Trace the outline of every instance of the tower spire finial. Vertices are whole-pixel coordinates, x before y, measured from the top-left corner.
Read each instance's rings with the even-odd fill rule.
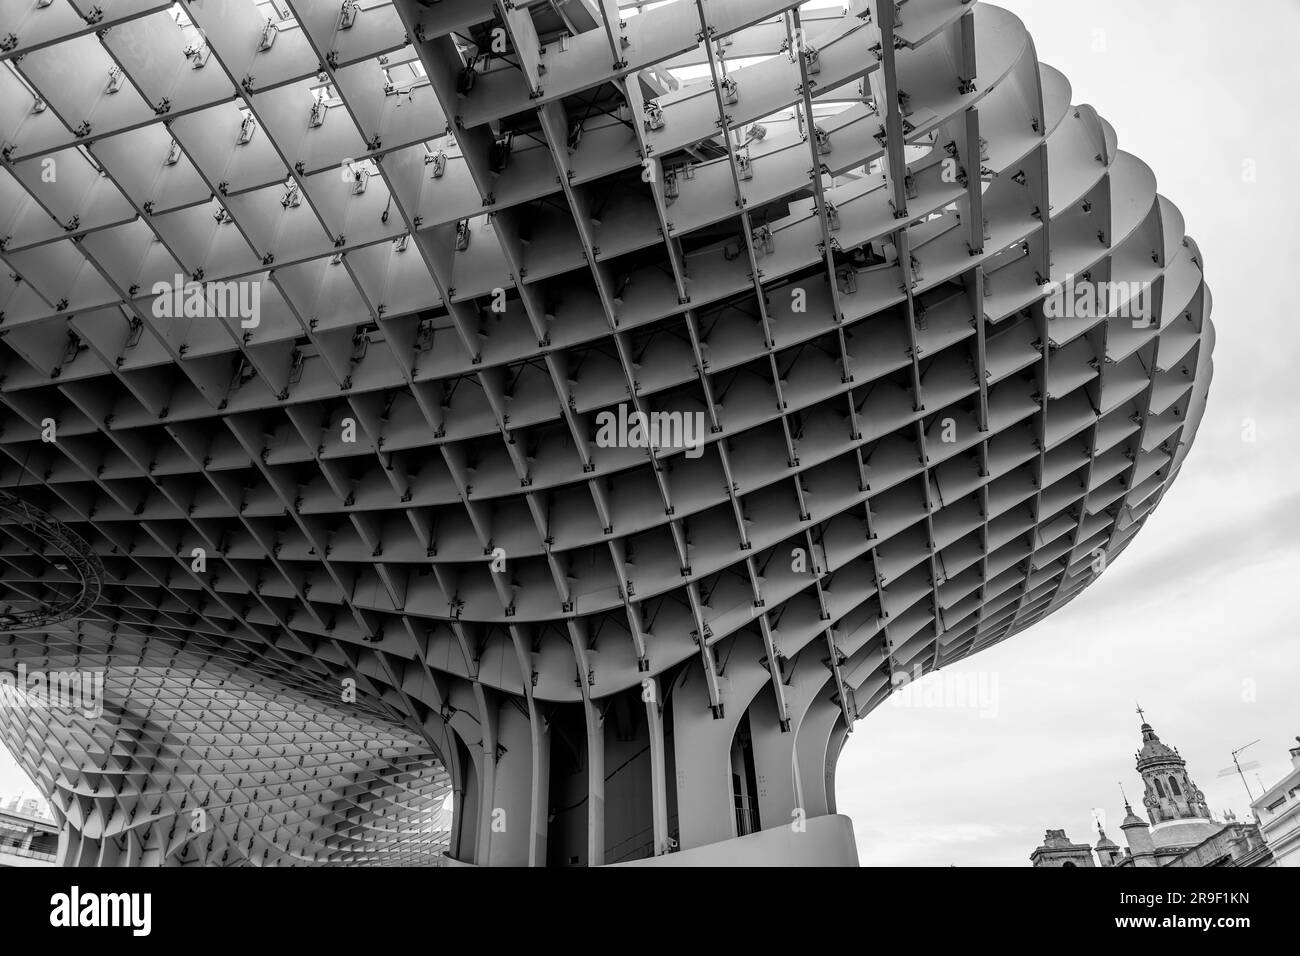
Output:
[[[1122,782],[1118,782],[1119,787],[1121,791],[1122,798],[1127,811],[1131,812],[1131,807],[1128,800],[1125,792],[1123,786]]]
[[[1139,703],[1138,703],[1136,708],[1136,712],[1141,720],[1145,723],[1145,717],[1144,712]]]

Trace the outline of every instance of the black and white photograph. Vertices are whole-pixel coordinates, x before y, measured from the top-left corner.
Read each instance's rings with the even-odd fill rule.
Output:
[[[825,891],[887,894],[896,919],[932,920],[950,895],[999,920],[1038,919],[1170,945],[1198,932],[1223,945],[1287,924],[1300,884],[1277,871],[1300,867],[1300,402],[1296,401],[1300,16],[1299,0],[146,0],[0,0],[0,894],[13,930],[126,941],[193,939],[189,894],[223,902],[212,942],[265,931],[244,901],[266,896],[284,917],[329,895],[416,893],[461,894],[571,892],[526,871],[561,868],[614,901],[672,892],[726,906],[719,876],[792,887],[801,910],[826,907]],[[560,927],[559,902],[533,930]]]

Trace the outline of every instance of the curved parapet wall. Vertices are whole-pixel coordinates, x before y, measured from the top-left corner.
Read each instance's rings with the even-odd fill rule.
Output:
[[[686,850],[834,814],[834,766],[847,732],[900,683],[1005,639],[1067,603],[1127,546],[1179,471],[1205,406],[1213,336],[1199,252],[1145,164],[1118,149],[1113,130],[1037,57],[1021,22],[995,6],[952,0],[852,0],[847,9],[800,9],[778,0],[678,0],[642,10],[610,0],[547,4],[211,0],[160,11],[114,6],[90,23],[61,0],[0,25],[0,255],[13,278],[0,283],[0,486],[73,532],[103,564],[99,600],[77,622],[0,635],[0,667],[100,668],[108,705],[97,718],[0,710],[0,732],[66,821],[66,860],[355,864],[449,857],[474,864],[606,864]],[[75,579],[36,538],[0,536],[0,602],[21,610]],[[225,819],[210,838],[184,837],[197,801]],[[307,771],[326,740],[340,744],[329,770]],[[427,820],[455,793],[450,833]]]

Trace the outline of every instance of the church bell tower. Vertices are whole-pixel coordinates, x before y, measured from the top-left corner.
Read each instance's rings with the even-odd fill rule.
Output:
[[[1204,795],[1187,773],[1185,760],[1172,748],[1161,741],[1151,725],[1144,720],[1141,725],[1142,747],[1136,755],[1136,768],[1142,776],[1145,790],[1143,802],[1152,825],[1181,820],[1210,820],[1211,816]],[[1139,706],[1138,715],[1145,718]]]

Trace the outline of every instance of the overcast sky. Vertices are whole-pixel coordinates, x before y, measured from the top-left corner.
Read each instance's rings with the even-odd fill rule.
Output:
[[[1300,269],[1295,158],[1300,155],[1294,100],[1300,80],[1294,41],[1300,34],[1300,4],[1293,0],[1250,0],[1250,22],[1226,20],[1218,0],[1000,0],[1027,23],[1041,59],[1061,70],[1073,84],[1073,102],[1093,104],[1116,128],[1120,144],[1154,169],[1161,192],[1179,206],[1205,257],[1218,336],[1215,375],[1205,419],[1177,482],[1131,547],[1079,599],[1037,626],[936,676],[964,673],[995,695],[995,708],[884,705],[856,726],[838,766],[838,810],[853,817],[864,865],[1025,865],[1047,828],[1064,828],[1075,841],[1090,839],[1093,808],[1102,807],[1121,846],[1119,781],[1137,804],[1142,788],[1132,764],[1139,740],[1136,700],[1165,741],[1178,747],[1213,808],[1247,809],[1241,780],[1216,776],[1235,748],[1262,737],[1245,755],[1264,764],[1246,775],[1256,794],[1289,769],[1287,750],[1300,730],[1300,653],[1293,610],[1300,585],[1300,400],[1293,372],[1300,336],[1292,286]],[[0,746],[0,795],[35,790]],[[1257,442],[1242,441],[1244,419],[1255,420]],[[1245,161],[1254,160],[1255,182],[1242,179]]]

